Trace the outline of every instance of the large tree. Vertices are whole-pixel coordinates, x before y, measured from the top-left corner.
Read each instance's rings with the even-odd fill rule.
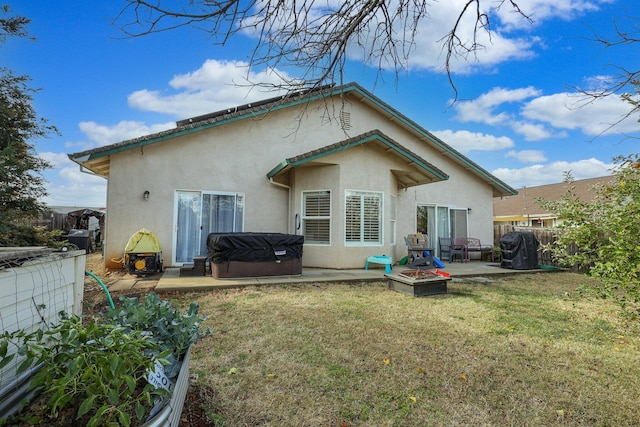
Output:
[[[341,1],[313,0],[285,1],[259,0],[124,0],[126,5],[114,22],[129,36],[139,36],[189,26],[208,32],[214,41],[223,45],[236,36],[244,34],[254,38],[255,42],[251,57],[251,65],[262,65],[272,69],[279,67],[295,67],[301,74],[296,78],[284,83],[284,89],[315,88],[329,83],[342,82],[342,74],[349,51],[359,50],[363,60],[381,70],[394,69],[399,71],[407,66],[409,54],[420,54],[415,51],[416,36],[421,24],[430,18],[428,9],[439,0],[361,0]],[[529,19],[514,0],[465,0],[448,33],[441,36],[442,49],[445,55],[443,66],[450,77],[453,58],[461,56],[465,58],[483,48],[479,32],[487,32],[490,36],[490,12],[506,6],[524,18]],[[473,29],[462,28],[470,17]]]
[[[38,91],[29,86],[30,78],[23,75],[16,75],[6,67],[0,67],[0,246],[10,246],[24,244],[33,244],[33,234],[27,227],[23,227],[25,220],[36,217],[45,207],[41,199],[46,195],[45,182],[41,173],[51,165],[36,155],[32,141],[58,131],[52,126],[48,125],[46,120],[38,117],[32,105],[32,95]],[[0,23],[0,43],[5,42],[8,37],[29,37],[26,27],[30,21],[24,17],[12,15],[9,6],[3,6],[1,10]]]

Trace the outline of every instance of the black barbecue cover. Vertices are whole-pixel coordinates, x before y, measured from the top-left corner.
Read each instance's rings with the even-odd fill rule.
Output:
[[[230,261],[253,262],[264,262],[295,259],[302,259],[304,236],[278,233],[246,233],[210,233],[207,238],[208,258],[211,262],[218,264]]]
[[[535,235],[531,232],[511,232],[502,236],[499,242],[502,256],[501,268],[510,268],[519,270],[536,269],[539,267],[538,262],[538,252],[539,242]]]

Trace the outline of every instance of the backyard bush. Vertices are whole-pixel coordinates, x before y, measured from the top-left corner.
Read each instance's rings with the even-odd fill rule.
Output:
[[[636,318],[640,317],[640,163],[638,154],[614,159],[615,167],[613,171],[614,181],[611,185],[601,185],[594,187],[595,200],[589,201],[582,200],[574,193],[573,178],[569,172],[566,177],[567,191],[558,201],[539,200],[543,208],[556,213],[563,221],[557,241],[547,248],[561,265],[578,268],[593,276],[602,279],[591,286],[583,289],[602,298],[612,299],[619,304],[627,315]]]

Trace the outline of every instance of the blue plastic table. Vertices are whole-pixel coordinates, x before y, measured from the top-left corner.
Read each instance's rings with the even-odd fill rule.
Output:
[[[385,273],[389,274],[390,272],[391,274],[392,266],[392,259],[390,256],[382,255],[380,256],[372,256],[367,258],[367,261],[365,265],[365,270],[368,270],[369,263],[373,263],[386,265],[385,266]]]

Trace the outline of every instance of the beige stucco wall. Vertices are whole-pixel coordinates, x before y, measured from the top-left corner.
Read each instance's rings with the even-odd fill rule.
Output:
[[[324,102],[268,113],[263,120],[248,119],[217,126],[112,155],[108,190],[105,253],[105,260],[121,258],[129,237],[142,227],[154,232],[162,242],[165,266],[170,266],[173,255],[175,190],[197,190],[239,192],[245,195],[244,231],[294,233],[294,215],[301,212],[301,190],[332,189],[332,246],[328,247],[306,245],[303,260],[305,266],[340,268],[361,268],[369,255],[391,254],[397,260],[407,252],[401,236],[415,232],[416,204],[438,204],[461,208],[473,208],[469,218],[469,234],[487,241],[492,237],[492,189],[455,163],[443,157],[398,124],[373,112],[356,101],[328,108]],[[335,165],[324,167],[300,167],[291,171],[289,189],[271,184],[265,175],[283,160],[373,130],[378,129],[447,173],[451,178],[445,182],[398,190],[390,169],[406,167],[395,157],[388,155],[371,143],[325,157],[321,161]],[[345,189],[379,191],[384,192],[384,243],[381,247],[344,248],[343,224],[344,194]],[[392,246],[389,222],[390,194],[397,194],[397,244]],[[339,127],[337,116],[342,107],[351,114],[351,130],[345,131]],[[150,191],[149,201],[143,199],[144,190]]]
[[[304,245],[304,266],[334,268],[350,268],[363,267],[368,256],[375,255],[391,255],[394,251],[394,245],[391,240],[392,231],[389,223],[391,204],[389,200],[391,194],[396,195],[396,181],[390,169],[405,167],[397,158],[390,156],[374,144],[367,144],[324,157],[322,161],[329,164],[324,166],[302,167],[295,170],[295,184],[293,188],[295,213],[302,214],[302,192],[313,190],[331,190],[331,245]],[[356,247],[344,245],[344,222],[345,190],[363,190],[383,193],[383,240],[382,245]]]

